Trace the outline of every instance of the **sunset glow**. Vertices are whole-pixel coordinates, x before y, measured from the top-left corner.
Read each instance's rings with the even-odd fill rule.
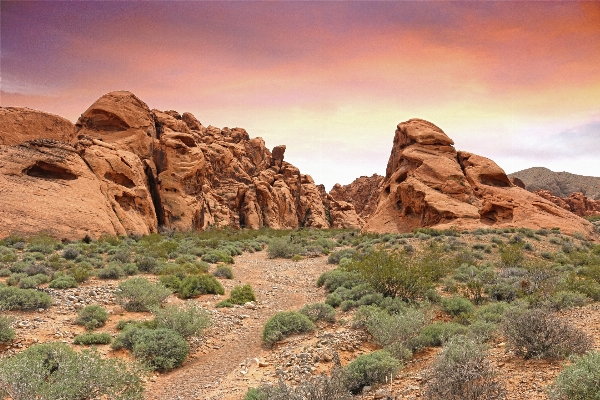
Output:
[[[244,127],[252,137],[261,135],[269,147],[287,144],[285,158],[328,188],[337,182],[347,184],[360,175],[384,174],[397,123],[416,117],[426,119],[441,127],[457,143],[455,147],[494,159],[508,173],[534,166],[600,177],[600,2],[223,2],[1,1],[1,105],[29,107],[58,114],[75,122],[80,114],[100,96],[114,90],[130,90],[152,108],[192,112],[205,126]]]

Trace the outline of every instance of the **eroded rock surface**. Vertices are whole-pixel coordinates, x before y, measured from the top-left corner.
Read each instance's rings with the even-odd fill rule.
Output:
[[[600,215],[600,200],[594,200],[587,197],[582,193],[580,192],[573,193],[567,197],[563,198],[553,195],[549,190],[539,190],[534,193],[552,202],[558,206],[575,214],[581,217]]]
[[[566,233],[580,232],[590,236],[594,234],[592,225],[553,203],[512,184],[502,169],[490,159],[465,152],[457,152],[453,146],[453,142],[440,128],[425,120],[413,119],[399,124],[395,134],[393,146],[376,209],[363,229],[369,232],[408,232],[418,227],[473,229],[480,227],[515,227],[546,228],[559,227]]]
[[[0,107],[0,145],[17,145],[29,140],[40,139],[51,139],[68,142],[74,137],[74,125],[66,119],[53,114],[21,107]]]
[[[243,128],[204,127],[193,114],[185,112],[152,110],[132,93],[121,91],[106,94],[93,103],[81,116],[75,125],[52,115],[25,109],[18,112],[3,108],[0,117],[5,117],[9,128],[4,130],[1,149],[6,162],[0,166],[2,177],[1,191],[10,195],[0,197],[2,221],[14,221],[3,225],[1,235],[14,231],[24,233],[35,232],[48,228],[65,238],[80,238],[84,235],[98,236],[102,234],[147,234],[163,228],[186,231],[205,229],[210,226],[287,229],[301,227],[325,228],[332,227],[360,227],[362,223],[351,204],[323,198],[311,177],[284,160],[285,146],[276,146],[271,153],[261,138],[251,138]],[[64,142],[38,142],[14,146],[24,140],[37,137],[58,138]],[[24,193],[31,197],[24,205]]]
[[[375,210],[377,206],[379,194],[384,177],[374,173],[371,177],[363,176],[356,179],[351,183],[343,186],[339,184],[335,184],[329,193],[330,196],[337,201],[343,201],[352,204],[359,215],[362,219],[367,219]]]

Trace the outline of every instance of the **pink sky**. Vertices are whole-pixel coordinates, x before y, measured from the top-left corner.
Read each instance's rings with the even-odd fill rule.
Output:
[[[262,136],[270,147],[287,144],[286,159],[329,188],[336,182],[347,184],[360,175],[384,174],[397,123],[415,117],[427,119],[441,127],[456,143],[456,147],[491,158],[508,172],[541,165],[554,170],[600,176],[600,12],[600,3],[546,2],[108,2],[1,1],[1,106],[27,106],[57,114],[74,121],[97,97],[114,90],[130,90],[153,108],[192,112],[205,125],[244,127],[253,136]]]

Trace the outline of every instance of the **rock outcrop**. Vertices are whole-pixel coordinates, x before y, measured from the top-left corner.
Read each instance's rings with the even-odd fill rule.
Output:
[[[68,142],[74,137],[74,127],[72,123],[64,118],[48,113],[21,107],[0,107],[0,145],[17,145],[29,140],[40,139],[51,139]]]
[[[550,201],[558,206],[575,214],[581,217],[600,215],[600,200],[594,200],[587,197],[584,194],[580,192],[573,193],[567,197],[563,198],[555,196],[548,190],[539,190],[534,193]]]
[[[384,177],[374,173],[371,177],[363,176],[356,179],[352,183],[343,186],[339,184],[335,184],[329,193],[330,196],[337,201],[343,201],[352,204],[359,215],[363,220],[367,220],[375,210],[377,206],[379,194]]]
[[[566,172],[554,172],[546,168],[540,167],[534,167],[525,170],[519,171],[509,175],[510,178],[517,178],[524,184],[524,188],[532,192],[540,190],[547,190],[557,197],[565,198],[569,196],[573,193],[581,192],[587,197],[593,200],[600,200],[600,177],[596,177],[579,175]]]
[[[438,126],[423,120],[413,119],[398,125],[391,154],[389,159],[376,210],[369,219],[363,230],[369,232],[409,232],[418,227],[473,229],[481,227],[515,227],[544,228],[560,227],[564,233],[580,232],[590,236],[594,235],[592,225],[551,202],[512,184],[502,169],[489,159],[469,153],[454,150],[453,142]]]
[[[9,129],[4,129],[0,150],[0,222],[0,238],[12,231],[28,233],[46,230],[64,238],[80,238],[87,234],[94,237],[104,234],[147,234],[163,228],[184,231],[205,229],[210,226],[287,229],[301,227],[323,228],[334,227],[360,228],[363,223],[351,204],[323,197],[312,179],[284,160],[286,146],[276,146],[271,153],[261,138],[251,139],[245,129],[205,127],[190,113],[152,110],[131,92],[108,92],[85,111],[74,126],[70,122],[51,115],[26,109],[4,111]],[[57,139],[62,141],[46,141],[21,142],[38,137]],[[5,123],[0,117],[0,127]]]

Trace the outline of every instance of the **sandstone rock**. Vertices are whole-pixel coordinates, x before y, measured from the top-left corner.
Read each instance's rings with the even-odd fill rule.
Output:
[[[594,200],[587,197],[582,193],[580,192],[573,193],[566,198],[562,198],[555,196],[548,190],[540,190],[533,192],[536,194],[564,209],[572,212],[581,217],[600,215],[600,200]]]
[[[203,128],[202,124],[198,121],[194,115],[188,112],[184,112],[182,115],[182,121],[187,125],[190,130],[202,131],[204,129]]]
[[[34,110],[28,108],[12,107],[0,107],[0,145],[17,145],[28,140],[41,139],[52,139],[69,143],[74,136],[74,125],[66,119],[52,114]]]
[[[509,178],[511,182],[514,186],[517,186],[524,189],[526,188],[524,182],[520,179],[517,177],[511,177]]]
[[[413,119],[398,125],[377,208],[362,230],[370,232],[408,232],[418,227],[473,229],[480,227],[515,227],[544,228],[560,227],[566,233],[580,232],[590,236],[594,235],[592,225],[550,202],[512,184],[502,169],[489,159],[466,152],[458,152],[454,149],[452,140],[438,127],[426,121]]]
[[[377,206],[378,198],[381,187],[384,177],[374,173],[371,177],[362,176],[354,180],[351,184],[343,186],[339,184],[334,185],[332,189],[329,193],[334,200],[347,202],[353,205],[358,215],[363,219],[367,219],[375,210]]]
[[[4,237],[11,232],[34,233],[44,230],[60,238],[81,238],[88,234],[93,237],[98,237],[103,234],[127,234],[126,230],[117,217],[101,189],[101,183],[85,163],[74,148],[67,144],[49,139],[41,139],[23,143],[17,146],[0,146],[0,217],[0,237]]]
[[[120,91],[106,94],[91,105],[81,116],[75,125],[78,136],[87,136],[110,144],[121,150],[130,151],[143,159],[152,157],[154,140],[157,136],[154,117],[147,105],[130,92]]]

